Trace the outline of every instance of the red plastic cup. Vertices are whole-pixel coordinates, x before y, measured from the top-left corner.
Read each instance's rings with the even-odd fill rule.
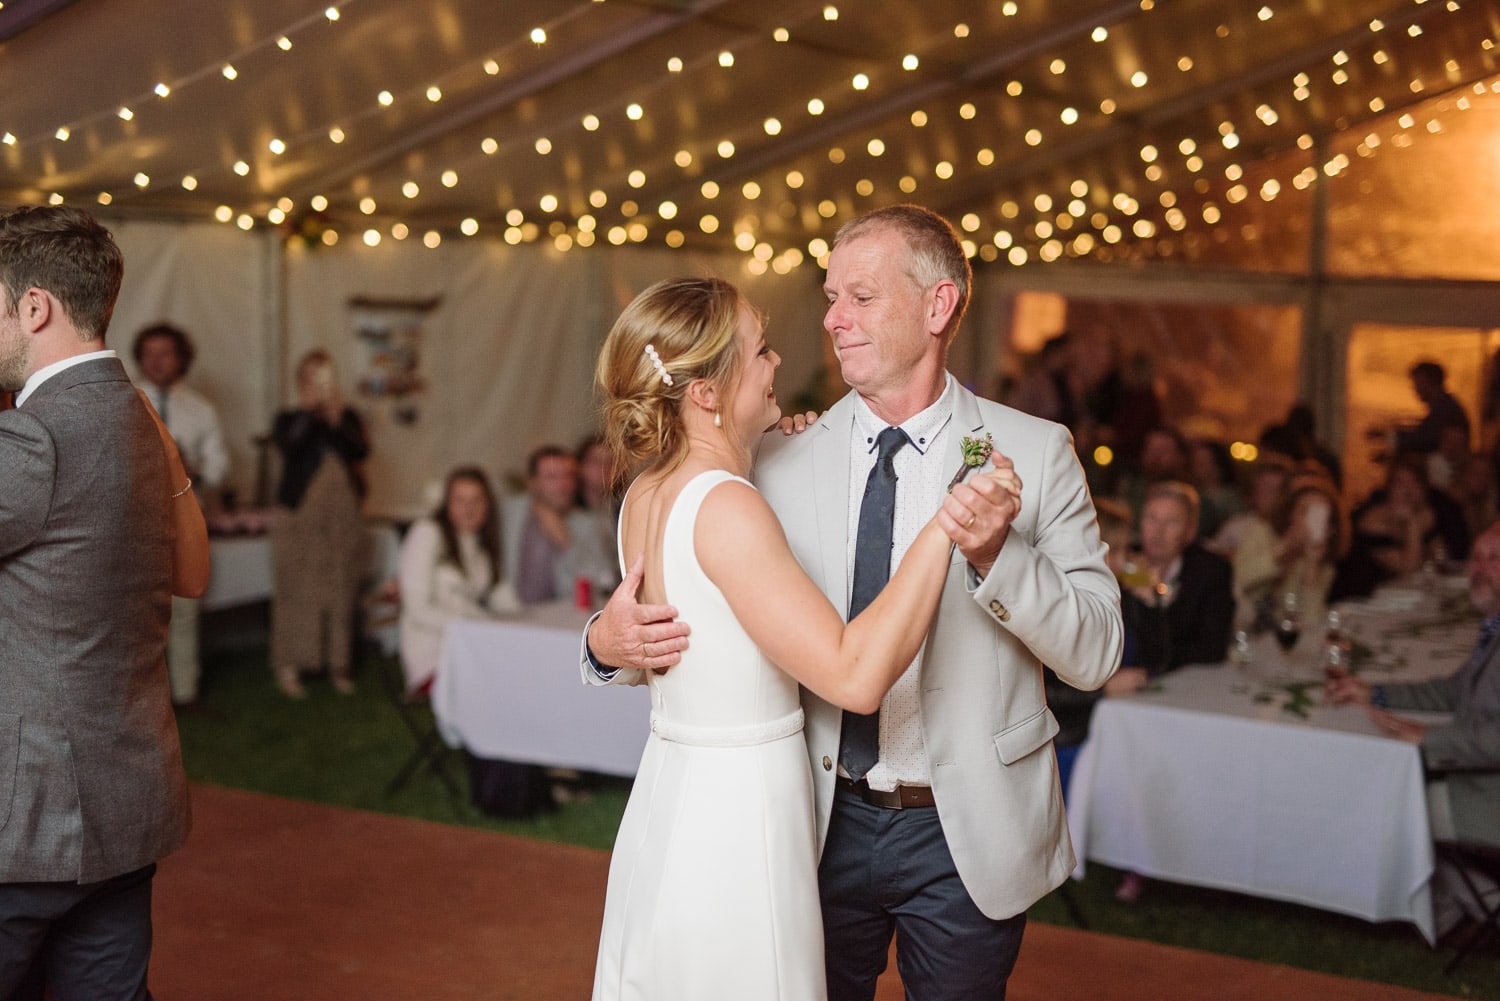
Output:
[[[574,596],[575,606],[581,610],[591,610],[593,605],[592,582],[588,577],[580,576],[575,579],[575,591]]]

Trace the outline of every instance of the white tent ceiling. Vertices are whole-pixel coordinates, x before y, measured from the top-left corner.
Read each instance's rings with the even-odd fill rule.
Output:
[[[859,211],[898,200],[919,200],[960,221],[987,259],[1025,252],[1111,259],[1170,256],[1233,210],[1236,184],[1276,177],[1288,200],[1311,198],[1295,180],[1340,140],[1438,96],[1471,98],[1499,68],[1500,0],[968,0],[420,0],[154,0],[7,0],[0,12],[0,203],[63,199],[135,218],[226,218],[320,238],[324,231],[454,237],[466,226],[488,236],[572,246],[618,242],[731,246],[791,265]]]

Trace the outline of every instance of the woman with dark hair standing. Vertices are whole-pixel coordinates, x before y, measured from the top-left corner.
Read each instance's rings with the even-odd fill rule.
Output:
[[[290,698],[305,698],[300,673],[327,665],[333,687],[341,694],[352,694],[351,663],[354,607],[359,587],[361,534],[360,501],[364,489],[359,467],[370,451],[363,425],[356,412],[344,405],[332,357],[319,348],[306,354],[297,365],[298,407],[277,414],[272,435],[284,462],[278,493],[278,511],[271,524],[273,583],[271,663],[278,689]]]
[[[519,611],[520,605],[511,584],[500,579],[500,533],[494,498],[486,475],[475,466],[454,468],[447,476],[442,500],[433,513],[410,526],[402,545],[399,564],[400,606],[400,653],[408,694],[419,695],[429,689],[437,669],[444,630],[456,618],[479,618]]]

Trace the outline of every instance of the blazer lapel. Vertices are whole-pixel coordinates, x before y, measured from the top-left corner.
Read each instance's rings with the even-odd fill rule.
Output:
[[[811,451],[814,508],[821,554],[822,589],[841,614],[846,614],[849,602],[848,585],[849,478],[851,465],[850,445],[854,410],[852,392],[830,408],[819,421],[818,436]]]
[[[983,437],[984,423],[975,396],[959,384],[955,388],[951,433],[945,447],[944,470],[957,470],[962,460],[962,442],[964,437]]]

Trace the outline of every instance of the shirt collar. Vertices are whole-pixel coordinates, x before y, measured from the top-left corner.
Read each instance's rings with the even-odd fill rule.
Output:
[[[925,454],[952,417],[955,393],[954,389],[955,381],[951,373],[947,373],[943,392],[935,402],[900,425],[918,454]],[[890,426],[875,415],[866,402],[856,394],[854,422],[856,434],[868,444],[868,451],[873,452],[877,446],[875,440],[881,431]]]
[[[39,369],[28,378],[15,400],[15,406],[20,407],[32,393],[43,383],[52,377],[72,366],[94,360],[117,357],[117,353],[112,348],[72,356]]]

